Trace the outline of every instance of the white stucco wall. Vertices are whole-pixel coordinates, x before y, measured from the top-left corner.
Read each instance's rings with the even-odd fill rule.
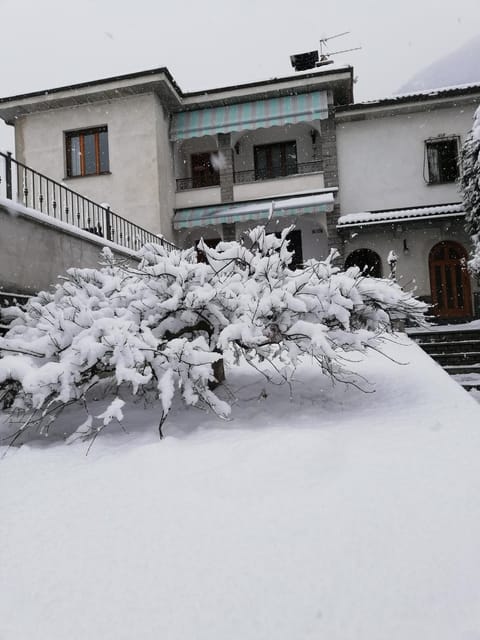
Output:
[[[188,189],[176,192],[175,201],[175,207],[179,209],[200,206],[206,206],[220,204],[221,202],[221,192],[220,187],[205,187],[193,189]]]
[[[159,209],[160,221],[160,231],[168,240],[173,241],[174,235],[172,224],[172,220],[175,203],[175,179],[173,157],[173,150],[169,135],[170,116],[161,103],[158,97],[154,95],[153,97],[154,101],[156,136],[157,170],[157,180],[158,190],[156,196],[156,202]]]
[[[301,192],[312,192],[325,188],[323,172],[310,173],[312,174],[293,175],[267,180],[260,180],[255,182],[240,184],[234,184],[233,192],[235,201],[256,200],[254,199],[273,197]]]
[[[0,290],[29,294],[34,294],[41,290],[46,290],[58,283],[58,278],[64,275],[69,267],[90,268],[98,268],[103,261],[101,253],[104,244],[101,239],[74,227],[63,226],[47,216],[32,215],[29,211],[12,203],[0,204]],[[109,245],[117,257],[133,261],[133,252]]]
[[[461,144],[471,127],[475,104],[460,106],[345,122],[340,114],[337,125],[338,165],[341,212],[346,213],[455,202],[460,200],[456,183],[429,185],[424,181],[425,140],[443,135],[450,136],[459,136]]]
[[[171,222],[174,192],[173,171],[168,139],[168,120],[153,93],[74,107],[62,108],[34,114],[16,121],[16,149],[17,159],[99,203],[108,202],[114,212],[156,233],[162,233],[168,238],[172,237]],[[66,178],[64,131],[108,125],[110,175]],[[159,199],[160,190],[165,197]]]

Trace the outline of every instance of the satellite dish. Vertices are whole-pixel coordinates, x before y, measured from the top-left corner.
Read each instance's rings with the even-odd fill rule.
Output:
[[[294,67],[295,71],[302,71],[310,69],[315,68],[319,60],[319,54],[317,50],[298,54],[291,55],[290,59],[292,67]]]
[[[346,35],[351,32],[343,32],[320,40],[320,47],[319,51],[313,51],[291,55],[290,58],[291,64],[295,71],[303,71],[326,65],[333,64],[334,60],[330,56],[361,49],[361,47],[352,48],[333,52],[326,51],[327,43],[329,40]]]

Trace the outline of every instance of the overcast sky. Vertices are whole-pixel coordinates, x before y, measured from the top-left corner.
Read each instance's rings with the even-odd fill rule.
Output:
[[[7,96],[167,65],[182,90],[187,91],[291,75],[290,54],[317,49],[320,38],[348,30],[351,34],[330,42],[331,50],[362,46],[361,50],[337,56],[336,63],[354,65],[357,80],[355,94],[357,101],[390,95],[421,68],[462,45],[480,33],[480,0],[270,0],[170,0],[21,0],[0,0],[2,52],[0,96]],[[0,148],[12,147],[3,125],[0,129]]]

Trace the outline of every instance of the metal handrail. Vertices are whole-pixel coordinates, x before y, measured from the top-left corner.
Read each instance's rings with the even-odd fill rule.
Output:
[[[135,251],[148,242],[160,244],[170,249],[176,248],[175,245],[113,212],[108,205],[100,205],[13,158],[10,153],[0,152],[0,183],[0,194],[10,200],[20,202],[25,206],[46,214],[58,220],[68,223],[119,245]]]
[[[218,173],[210,175],[202,176],[197,176],[193,178],[177,178],[176,180],[177,192],[196,188],[200,188],[216,186],[220,186],[220,177]]]
[[[237,184],[254,182],[263,180],[283,178],[288,176],[305,174],[319,172],[323,171],[323,162],[319,160],[306,163],[288,163],[283,167],[260,170],[259,168],[255,169],[243,171],[234,171],[234,182]]]

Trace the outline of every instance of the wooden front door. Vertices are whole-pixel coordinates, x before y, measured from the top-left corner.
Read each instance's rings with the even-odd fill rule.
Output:
[[[433,313],[441,318],[465,318],[472,315],[472,308],[470,282],[467,266],[467,252],[461,245],[455,242],[441,242],[433,247],[429,256],[429,263]]]

